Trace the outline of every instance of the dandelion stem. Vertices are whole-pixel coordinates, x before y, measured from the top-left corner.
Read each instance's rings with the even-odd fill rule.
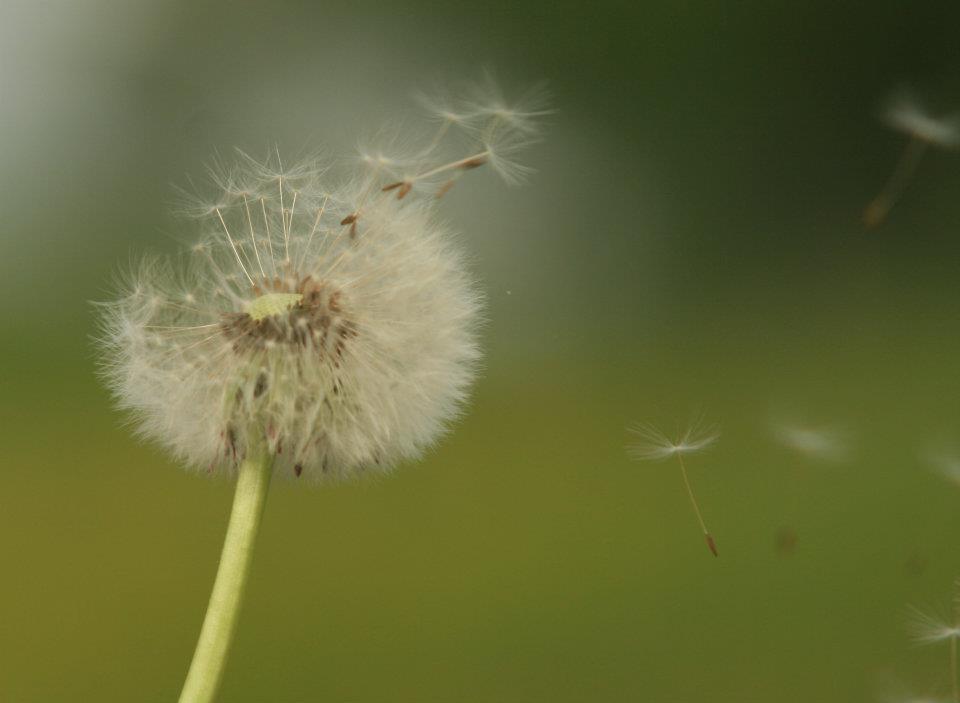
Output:
[[[192,662],[179,701],[183,703],[208,703],[214,700],[220,682],[235,629],[249,571],[255,539],[260,526],[272,471],[273,458],[264,449],[247,457],[241,464],[231,513],[213,589]]]
[[[950,638],[950,665],[952,689],[952,701],[956,703],[960,702],[960,683],[958,683],[957,650],[957,639],[955,636]]]
[[[708,547],[715,557],[718,554],[715,542],[712,536],[709,532],[706,526],[697,501],[693,492],[684,463],[682,453],[678,451],[677,456],[680,464],[682,477],[691,503],[704,535]]]
[[[430,154],[439,144],[453,123],[451,119],[445,119],[438,129],[430,143],[423,149],[421,153],[424,157]]]
[[[460,168],[473,168],[482,164],[490,155],[490,150],[485,150],[472,155],[452,162],[441,165],[419,174],[409,180],[416,181],[450,170]]]
[[[254,286],[254,282],[242,260],[236,245],[233,240],[219,207],[214,210],[215,211],[222,225],[231,247],[243,272],[252,286]]]
[[[256,243],[254,229],[247,195],[244,192],[243,197],[249,228],[251,241],[255,252],[257,262],[261,273],[261,277],[265,279],[266,275],[262,264]]]
[[[928,143],[922,139],[915,136],[908,142],[893,172],[878,195],[867,206],[863,214],[863,220],[866,228],[872,228],[882,224],[890,210],[900,197],[913,175],[919,162],[925,151]]]

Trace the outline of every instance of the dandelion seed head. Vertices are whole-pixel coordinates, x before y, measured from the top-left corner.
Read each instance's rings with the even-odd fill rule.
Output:
[[[107,358],[106,375],[122,406],[134,412],[141,434],[164,444],[194,465],[233,466],[262,433],[283,469],[299,465],[307,474],[341,476],[369,467],[385,469],[402,460],[415,458],[434,441],[462,406],[479,355],[474,335],[480,298],[454,242],[427,207],[384,199],[363,209],[363,232],[354,238],[338,224],[345,211],[299,213],[279,204],[280,192],[262,195],[260,212],[231,208],[202,249],[196,250],[185,272],[174,271],[167,262],[153,261],[141,266],[123,299],[104,308],[104,347]],[[184,301],[182,276],[194,292]]]
[[[181,213],[195,220],[201,233],[180,260],[146,258],[119,282],[120,298],[101,307],[103,374],[121,407],[129,411],[141,436],[159,442],[188,464],[213,470],[232,470],[249,452],[265,449],[275,456],[275,471],[324,479],[388,470],[399,462],[418,458],[462,411],[479,359],[476,331],[482,301],[457,240],[436,215],[436,200],[466,173],[486,165],[511,182],[527,169],[516,161],[516,153],[532,139],[542,107],[527,100],[512,107],[498,93],[483,106],[475,95],[465,100],[442,99],[442,115],[434,135],[420,144],[395,130],[388,143],[363,147],[357,169],[336,181],[319,156],[284,161],[278,149],[264,160],[239,152],[232,161],[218,158],[209,170],[209,195],[185,195]]]
[[[426,204],[385,198],[365,204],[356,235],[338,223],[359,204],[363,192],[354,192],[349,208],[338,201],[321,212],[322,195],[304,183],[295,207],[292,182],[271,191],[261,182],[256,203],[225,203],[206,218],[210,230],[191,251],[185,270],[175,270],[169,261],[147,259],[128,277],[121,299],[103,307],[104,373],[121,406],[133,412],[141,435],[165,445],[179,457],[196,466],[232,467],[262,438],[277,457],[277,469],[323,477],[346,476],[367,467],[382,471],[403,460],[417,458],[461,410],[479,355],[475,335],[480,298],[455,241]],[[274,178],[266,170],[245,174],[256,179]]]

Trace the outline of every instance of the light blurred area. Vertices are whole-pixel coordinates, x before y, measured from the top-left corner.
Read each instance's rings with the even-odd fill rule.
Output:
[[[593,3],[309,2],[7,2],[0,6],[0,429],[7,459],[0,481],[0,701],[173,701],[182,682],[212,582],[232,486],[182,471],[153,447],[137,444],[96,379],[94,300],[110,299],[111,278],[146,251],[177,252],[192,239],[192,225],[172,215],[177,189],[204,182],[206,165],[238,148],[260,156],[277,147],[288,158],[319,149],[340,164],[383,125],[417,124],[416,92],[496,74],[508,97],[546,79],[554,110],[524,162],[538,170],[523,187],[508,187],[478,168],[442,201],[439,211],[461,234],[489,300],[485,367],[469,414],[426,460],[378,483],[320,489],[278,482],[272,496],[223,696],[224,701],[742,701],[873,701],[901,688],[944,693],[946,652],[910,649],[903,625],[908,604],[949,603],[960,568],[960,491],[940,474],[959,457],[929,450],[960,442],[958,297],[960,153],[930,150],[886,224],[865,232],[860,214],[893,169],[906,140],[878,119],[886,96],[907,85],[938,115],[960,110],[959,8],[943,3],[597,2]],[[718,448],[690,459],[689,469],[721,554],[716,560],[703,547],[675,465],[630,462],[628,424],[683,421],[697,412],[723,426]]]

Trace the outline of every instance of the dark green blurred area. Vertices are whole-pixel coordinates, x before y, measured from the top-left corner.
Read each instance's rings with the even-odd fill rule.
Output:
[[[0,478],[0,701],[171,701],[179,692],[209,595],[232,494],[229,482],[185,473],[155,449],[135,443],[95,378],[95,314],[87,301],[110,297],[110,277],[146,250],[174,251],[193,235],[168,213],[173,184],[188,185],[215,151],[327,148],[339,155],[438,80],[466,80],[491,65],[508,90],[547,78],[557,112],[527,161],[540,170],[523,189],[509,189],[482,173],[443,203],[444,213],[462,233],[490,298],[486,369],[467,417],[424,462],[373,484],[316,488],[278,481],[272,492],[222,701],[872,701],[903,688],[930,694],[948,691],[946,650],[910,648],[903,628],[908,605],[949,604],[960,568],[960,492],[927,469],[922,457],[932,443],[958,439],[960,156],[932,151],[886,225],[866,234],[859,213],[891,171],[904,141],[876,119],[884,98],[908,85],[937,112],[960,110],[960,8],[952,3],[402,3],[113,3],[8,3],[0,11],[0,113],[1,433],[7,461]],[[685,419],[698,409],[724,426],[721,444],[688,464],[721,558],[706,552],[674,465],[632,463],[625,451],[631,421]],[[805,462],[773,441],[769,423],[782,415],[848,428],[856,458],[838,466]],[[777,554],[774,536],[787,525],[800,537],[793,555]]]

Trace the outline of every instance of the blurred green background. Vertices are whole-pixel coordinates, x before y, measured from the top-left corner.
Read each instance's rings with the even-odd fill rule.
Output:
[[[960,439],[959,375],[960,157],[932,151],[886,225],[866,234],[858,215],[892,169],[905,140],[879,124],[878,111],[890,91],[909,85],[936,111],[960,110],[960,5],[943,2],[435,2],[229,3],[6,0],[0,9],[0,433],[6,458],[0,482],[0,701],[173,701],[179,693],[212,584],[231,497],[230,482],[185,473],[157,450],[134,442],[95,376],[93,300],[110,298],[110,277],[147,250],[176,251],[193,234],[168,213],[175,185],[202,179],[205,162],[238,146],[259,154],[275,142],[288,154],[323,146],[337,156],[409,107],[411,92],[494,69],[508,93],[547,78],[556,108],[545,138],[526,158],[539,171],[525,188],[509,189],[482,172],[443,201],[444,214],[463,232],[490,300],[485,369],[466,419],[425,461],[375,483],[318,488],[278,481],[273,488],[222,701],[868,701],[948,691],[947,650],[911,648],[904,629],[908,605],[949,605],[960,570],[960,490],[933,474],[922,458],[930,447]],[[691,475],[722,556],[714,560],[704,548],[675,465],[630,462],[626,427],[635,420],[682,421],[698,410],[724,426],[717,449],[689,460]],[[837,466],[808,461],[775,443],[770,424],[779,418],[842,427],[849,438],[853,459]],[[800,537],[793,553],[777,553],[774,536],[787,525]]]

